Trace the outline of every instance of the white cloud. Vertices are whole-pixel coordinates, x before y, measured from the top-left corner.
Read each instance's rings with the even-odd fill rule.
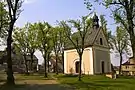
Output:
[[[28,4],[35,3],[37,1],[35,0],[24,0],[24,4]]]

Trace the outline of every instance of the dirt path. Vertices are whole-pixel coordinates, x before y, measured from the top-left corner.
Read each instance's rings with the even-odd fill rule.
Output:
[[[10,90],[8,89],[13,90],[74,90],[70,88],[69,87],[60,85],[56,80],[19,80],[21,81],[16,81],[16,86],[14,87],[6,87],[8,86],[4,87],[1,87],[0,90]]]
[[[42,85],[47,84],[60,84],[55,80],[19,80],[15,82],[18,84],[31,84],[29,85],[36,84]]]

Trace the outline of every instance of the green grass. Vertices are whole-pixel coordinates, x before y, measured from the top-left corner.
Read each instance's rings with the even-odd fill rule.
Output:
[[[15,80],[48,80],[52,79],[52,78],[49,74],[47,78],[45,78],[43,74],[31,74],[33,75],[29,74],[31,75],[19,74],[14,74],[15,78]]]
[[[78,81],[78,77],[76,76],[77,77],[73,76],[75,77],[71,76],[59,75],[57,77],[59,82],[64,85],[68,85],[68,86],[72,87],[77,90],[135,90],[135,78],[133,77],[134,78],[128,77],[122,77],[115,79],[111,79],[104,76],[99,75],[91,76],[84,76],[82,77],[82,81]]]
[[[49,76],[48,78],[44,78],[44,75],[38,74],[34,74],[27,76],[23,74],[14,74],[16,82],[16,85],[14,86],[7,86],[3,84],[4,85],[0,85],[0,90],[72,90],[70,89],[75,90],[135,90],[135,77],[128,77],[123,76],[116,79],[111,79],[106,77],[102,75],[98,75],[90,76],[83,75],[82,80],[83,81],[78,81],[78,76],[66,75],[58,74],[60,75],[51,74],[47,75]],[[6,75],[4,74],[0,74],[0,83],[6,81]],[[59,83],[55,83],[56,80],[53,80],[55,82],[51,84],[45,84],[48,83],[50,79],[52,80],[52,77],[56,77]],[[66,87],[61,89],[60,89],[61,87]],[[69,89],[66,89],[67,88]]]

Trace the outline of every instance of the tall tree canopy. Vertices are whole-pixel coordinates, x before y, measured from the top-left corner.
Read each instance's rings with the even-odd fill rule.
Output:
[[[112,48],[112,45],[110,40],[111,36],[111,31],[109,31],[109,29],[107,27],[107,20],[105,19],[105,15],[100,15],[100,19],[101,27],[102,27],[107,40],[110,48]]]
[[[5,1],[7,4],[8,13],[9,21],[7,33],[8,33],[7,42],[7,84],[15,84],[14,79],[12,68],[12,64],[11,53],[11,45],[13,41],[12,38],[12,33],[14,29],[14,25],[19,16],[21,12],[21,9],[20,9],[22,5],[22,2],[24,1],[20,0],[5,0]]]
[[[117,51],[118,55],[119,53],[120,59],[120,63],[119,74],[121,74],[121,68],[123,57],[122,56],[124,52],[127,52],[129,43],[129,39],[127,31],[121,26],[119,27],[117,27],[116,32],[116,34],[111,37],[111,41],[110,42],[112,45],[114,50]]]
[[[37,49],[38,47],[38,31],[36,23],[32,24],[31,23],[27,23],[25,26],[25,29],[26,33],[25,33],[27,37],[27,43],[28,41],[27,45],[29,45],[27,47],[29,55],[30,53],[31,59],[31,63],[30,68],[32,72],[33,68],[33,64],[34,60],[33,59],[34,53]]]
[[[8,11],[6,9],[6,4],[4,2],[0,1],[0,37],[3,39],[5,39],[7,35],[7,30],[9,22]]]
[[[23,26],[23,28],[16,28],[13,35],[14,45],[15,48],[18,54],[19,52],[22,56],[23,54],[25,64],[26,74],[28,74],[28,67],[27,63],[26,56],[28,53],[28,42],[26,34],[26,30]]]
[[[38,41],[39,49],[42,53],[44,58],[44,65],[45,73],[45,77],[47,77],[47,53],[51,53],[50,52],[52,49],[52,45],[50,31],[51,33],[50,29],[51,31],[51,25],[50,25],[46,22],[41,23],[40,21],[38,24],[37,22],[38,36]]]
[[[116,22],[117,23],[122,25],[129,34],[130,35],[130,39],[133,53],[134,60],[135,58],[135,21],[134,23],[135,17],[135,0],[94,0],[99,2],[101,3],[112,11],[112,14]]]

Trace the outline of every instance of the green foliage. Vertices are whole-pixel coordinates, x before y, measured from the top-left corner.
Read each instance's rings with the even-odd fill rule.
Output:
[[[128,33],[129,33],[131,44],[132,49],[133,53],[134,60],[135,58],[135,38],[134,40],[135,36],[134,30],[135,26],[135,21],[134,23],[135,15],[135,0],[97,0],[95,1],[102,2],[102,4],[111,10],[113,16],[115,21],[117,22],[115,23],[122,25],[122,26],[127,32]]]
[[[84,4],[85,4],[87,9],[90,10],[91,10],[92,4],[91,5],[90,0],[84,0]]]
[[[37,26],[35,24],[31,24],[30,23],[26,24],[23,28],[16,28],[13,35],[14,43],[18,48],[18,50],[19,48],[21,52],[26,54],[34,52],[32,53],[36,52],[35,51],[38,47],[37,43],[39,42],[37,40],[38,36],[37,38],[38,32],[37,34],[37,29],[35,27]]]
[[[84,44],[86,37],[87,32],[89,31],[92,26],[92,20],[88,14],[87,16],[83,16],[79,21],[79,19],[75,20],[70,20],[66,22],[62,21],[60,22],[60,26],[64,29],[65,33],[65,34],[68,39],[73,45],[74,46],[78,53],[82,53],[84,49]]]
[[[23,28],[16,28],[13,34],[13,38],[15,47],[17,52],[25,53],[26,55],[27,52],[27,50],[28,46],[27,48],[28,44],[27,38],[26,34],[26,31],[25,30],[27,29]]]
[[[47,58],[48,54],[50,54],[52,50],[52,44],[53,46],[52,41],[52,36],[50,35],[51,33],[51,25],[50,25],[46,22],[41,23],[40,21],[39,23],[35,24],[37,25],[36,29],[38,30],[38,39],[37,37],[38,45],[38,49],[42,52],[44,59],[44,65],[45,73],[45,77],[47,77],[47,68],[46,70],[47,64],[47,60],[48,62],[50,61],[46,59],[49,59]]]
[[[46,22],[41,23],[42,22],[37,23],[38,36],[37,40],[38,38],[37,42],[38,40],[38,50],[39,48],[42,53],[45,52],[43,53],[47,52],[51,52],[52,48],[52,42],[51,37],[53,36],[50,35],[51,31],[51,25],[50,25]]]
[[[110,48],[114,48],[113,47],[111,43],[110,39],[112,35],[111,36],[111,31],[108,30],[107,25],[107,20],[105,19],[105,15],[100,15],[100,19],[101,27],[102,27],[107,40]]]
[[[27,23],[29,24],[26,24],[25,28],[26,32],[27,40],[28,49],[29,53],[34,53],[35,51],[38,47],[38,31],[36,27],[36,26],[35,22],[34,24]]]
[[[122,27],[117,27],[116,33],[113,37],[112,35],[111,42],[112,44],[113,42],[114,48],[115,49],[120,53],[123,53],[126,49],[127,51],[127,47],[129,44],[129,37],[126,30]]]
[[[0,37],[2,38],[6,38],[7,34],[7,30],[9,22],[8,11],[6,9],[6,4],[4,2],[0,1]]]
[[[70,20],[66,22],[64,21],[62,21],[59,23],[60,27],[64,29],[65,35],[72,44],[73,46],[73,48],[75,48],[78,54],[80,62],[79,67],[80,65],[79,72],[79,79],[77,80],[81,81],[81,73],[82,75],[81,71],[82,59],[83,52],[85,48],[85,45],[86,35],[88,32],[89,30],[89,33],[91,29],[90,29],[92,26],[92,20],[89,16],[88,14],[87,16],[85,16],[81,17],[81,20],[77,19],[79,20]],[[72,31],[75,30],[77,30],[75,31],[77,32],[72,34]]]
[[[61,44],[64,40],[61,38],[65,38],[61,36],[63,36],[63,33],[62,28],[58,27],[54,27],[54,29],[53,27],[51,33],[53,45],[53,49],[56,55],[57,53],[57,55],[60,54],[60,51],[62,47]],[[59,41],[62,40],[61,42]]]
[[[100,18],[101,26],[103,29],[103,31],[104,29],[106,33],[107,29],[107,21],[105,19],[105,15],[100,15]]]

